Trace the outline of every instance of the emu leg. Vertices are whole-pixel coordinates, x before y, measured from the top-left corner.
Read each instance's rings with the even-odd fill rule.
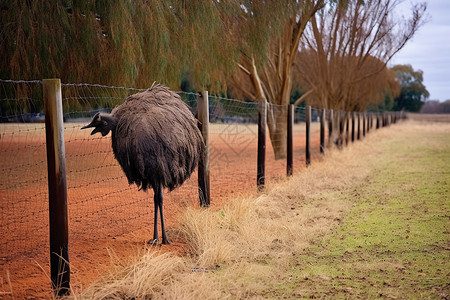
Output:
[[[158,244],[158,218],[159,200],[159,194],[158,190],[160,190],[160,188],[156,188],[158,189],[154,189],[154,230],[153,239],[147,242],[149,243],[147,244],[156,245]]]
[[[158,190],[159,197],[159,202],[158,202],[160,214],[161,222],[162,241],[162,244],[170,244],[170,243],[167,238],[165,230],[164,220],[163,211],[163,189],[161,185]]]

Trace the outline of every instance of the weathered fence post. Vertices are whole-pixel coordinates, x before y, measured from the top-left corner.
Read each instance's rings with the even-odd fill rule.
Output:
[[[306,166],[309,166],[311,163],[311,148],[310,144],[311,136],[311,106],[306,106],[306,147],[305,152]]]
[[[321,113],[320,122],[320,152],[323,156],[324,153],[325,139],[325,123],[326,113],[326,109],[322,109]]]
[[[331,147],[332,143],[332,139],[334,127],[333,109],[330,109],[329,112],[329,124],[328,143],[328,147]]]
[[[355,112],[351,112],[352,123],[352,127],[351,140],[353,143],[355,140]]]
[[[345,112],[346,127],[345,144],[348,145],[349,139],[349,122],[350,124],[349,117],[349,112]]]
[[[365,137],[366,133],[366,113],[364,112],[361,114],[363,115],[362,119],[363,125],[363,137]]]
[[[338,111],[337,114],[337,121],[339,128],[339,132],[337,141],[337,145],[340,149],[342,147],[343,143],[344,126],[343,119],[343,113],[342,111]]]
[[[257,187],[259,191],[264,187],[265,181],[265,165],[266,143],[266,135],[267,113],[267,104],[266,100],[260,100],[258,104],[258,141],[257,164]]]
[[[70,291],[70,270],[68,244],[68,228],[67,195],[65,156],[64,133],[62,102],[61,84],[60,79],[43,79],[43,85],[44,107],[45,117],[46,139],[48,178],[49,202],[50,265],[50,275],[54,291],[58,296],[67,295]]]
[[[361,138],[361,133],[360,122],[361,124],[360,120],[360,117],[361,113],[359,112],[357,112],[357,140],[360,140]]]
[[[287,176],[291,176],[293,173],[293,133],[294,115],[294,111],[295,107],[293,104],[289,104],[288,107],[287,128],[287,155],[286,168]]]
[[[208,91],[203,91],[197,97],[198,121],[199,119],[198,128],[200,129],[205,145],[205,150],[203,156],[200,158],[198,168],[198,178],[199,194],[200,206],[204,207],[208,207],[210,204],[210,183],[209,154],[209,106]]]

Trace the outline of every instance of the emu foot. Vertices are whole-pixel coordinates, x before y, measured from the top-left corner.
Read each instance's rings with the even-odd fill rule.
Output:
[[[157,246],[159,242],[159,239],[152,239],[147,242],[148,245]],[[169,239],[163,239],[161,245],[168,245],[171,243],[167,240]]]
[[[154,246],[157,246],[159,242],[159,240],[157,239],[152,239],[148,241],[147,240],[147,244]]]

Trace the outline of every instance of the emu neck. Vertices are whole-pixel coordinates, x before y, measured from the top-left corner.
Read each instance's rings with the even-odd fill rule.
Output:
[[[101,118],[105,121],[107,125],[106,126],[108,130],[108,132],[110,131],[114,132],[118,122],[117,118],[114,115],[110,114],[101,114]]]

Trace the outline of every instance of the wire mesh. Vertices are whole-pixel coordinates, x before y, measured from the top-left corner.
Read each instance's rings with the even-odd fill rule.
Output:
[[[209,99],[210,121],[210,165],[211,187],[211,202],[214,205],[231,195],[238,194],[246,194],[255,190],[256,180],[257,136],[258,131],[257,126],[258,116],[257,103],[240,101],[239,100],[210,96]]]
[[[43,104],[42,95],[42,81],[21,81],[1,80],[0,85],[0,112],[1,116],[0,133],[0,236],[0,264],[8,263],[17,254],[34,255],[44,252],[48,243],[48,196],[46,162],[45,130],[42,115]]]
[[[137,188],[129,185],[112,152],[110,136],[91,135],[89,130],[81,130],[82,126],[88,123],[93,115],[98,112],[109,112],[116,106],[122,103],[127,96],[142,90],[119,87],[108,87],[99,85],[79,84],[62,84],[66,157],[67,186],[69,221],[69,234],[73,247],[77,248],[86,243],[90,243],[106,237],[116,237],[146,225],[150,226],[151,216],[150,207],[152,203],[147,193],[138,193]]]

